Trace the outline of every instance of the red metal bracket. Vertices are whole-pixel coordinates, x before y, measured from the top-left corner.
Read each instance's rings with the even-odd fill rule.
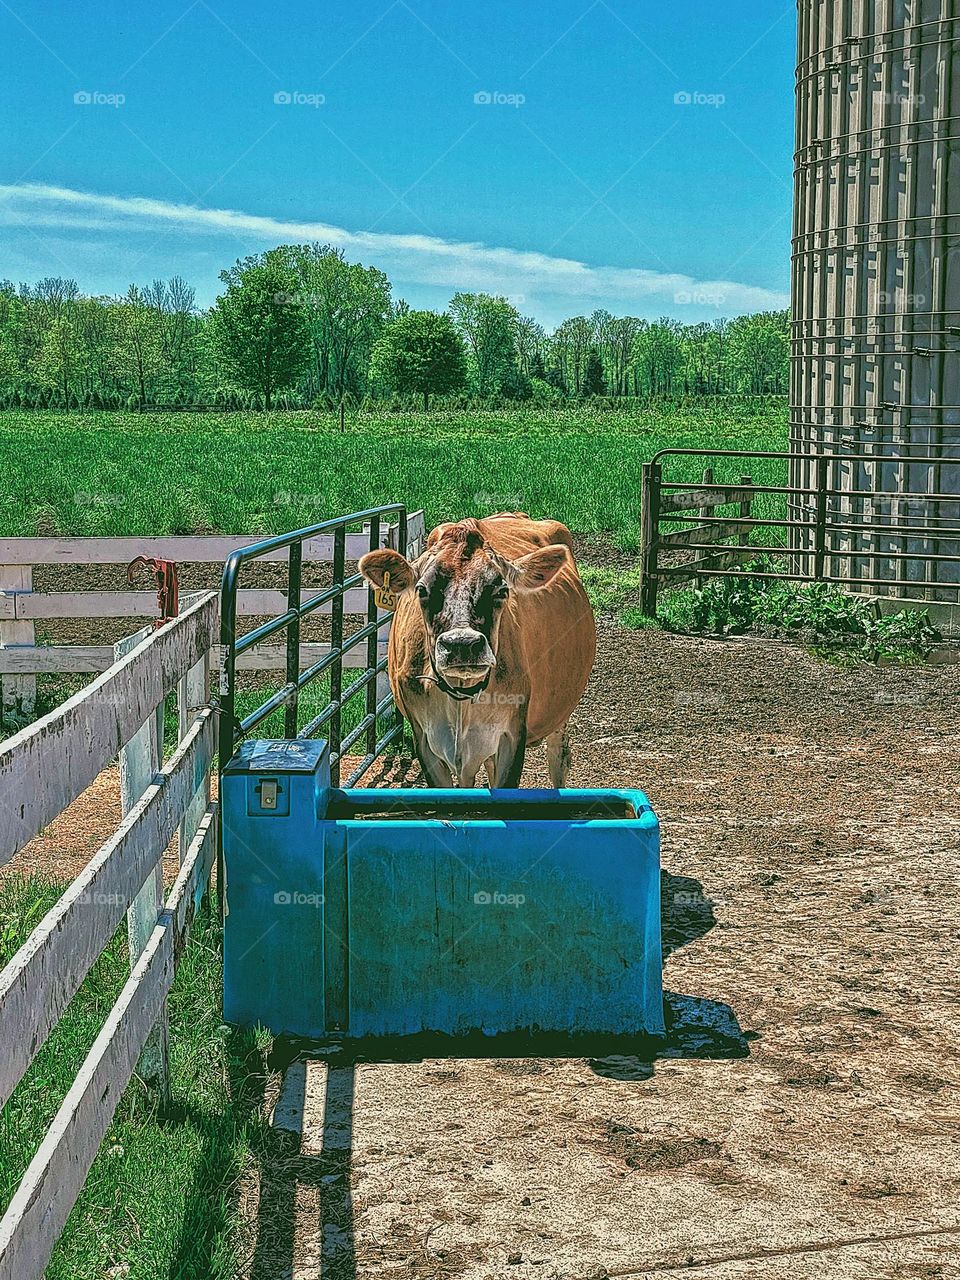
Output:
[[[135,579],[135,570],[142,565],[151,571],[157,587],[157,603],[160,616],[154,623],[154,629],[158,628],[177,616],[179,611],[179,600],[177,570],[174,562],[152,557],[138,556],[128,564],[127,573],[128,582],[132,585]]]

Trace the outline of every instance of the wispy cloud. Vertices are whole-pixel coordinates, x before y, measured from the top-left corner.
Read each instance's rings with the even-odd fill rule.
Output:
[[[329,243],[407,283],[522,295],[529,301],[538,296],[560,295],[590,301],[601,300],[621,310],[661,303],[671,308],[682,303],[721,308],[725,314],[786,306],[788,295],[728,280],[700,280],[686,274],[598,265],[536,252],[428,236],[355,231],[324,222],[286,220],[225,209],[211,209],[143,197],[104,195],[48,185],[20,183],[0,186],[0,224],[10,227],[48,228],[113,236],[148,231],[239,238],[253,250],[280,243],[318,241]]]

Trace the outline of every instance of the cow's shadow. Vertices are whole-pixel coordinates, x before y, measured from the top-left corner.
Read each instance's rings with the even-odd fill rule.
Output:
[[[704,998],[664,992],[665,1037],[503,1037],[456,1040],[446,1037],[413,1037],[391,1043],[338,1045],[322,1056],[312,1047],[288,1040],[276,1041],[270,1066],[285,1073],[284,1091],[278,1108],[285,1128],[275,1126],[262,1158],[256,1247],[249,1280],[289,1280],[293,1275],[297,1214],[311,1222],[310,1239],[298,1241],[298,1259],[327,1280],[356,1280],[356,1262],[351,1185],[351,1162],[356,1069],[358,1062],[417,1061],[427,1057],[486,1058],[585,1057],[595,1074],[619,1080],[649,1081],[658,1060],[684,1058],[741,1058],[749,1055],[749,1044],[730,1006]],[[712,904],[698,880],[665,872],[661,876],[663,957],[705,935],[716,923]],[[327,1057],[324,1085],[322,1136],[317,1155],[301,1154],[301,1135],[306,1098],[306,1058]]]

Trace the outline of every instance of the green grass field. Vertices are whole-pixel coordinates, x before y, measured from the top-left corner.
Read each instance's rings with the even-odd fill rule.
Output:
[[[168,414],[7,412],[0,414],[0,448],[6,480],[0,500],[0,536],[225,533],[281,532],[364,507],[396,501],[425,509],[428,523],[511,508],[560,518],[578,533],[611,532],[626,548],[637,545],[640,465],[662,447],[776,450],[787,447],[787,409],[783,400],[714,400],[619,412],[587,409],[380,413],[350,417],[341,435],[335,416],[306,411],[263,414]],[[672,464],[677,478],[699,478],[703,460],[687,459]],[[757,482],[783,476],[783,463],[750,467]],[[715,478],[735,478],[743,468],[736,461]]]
[[[619,413],[586,410],[384,414],[348,418],[344,434],[333,416],[308,412],[234,415],[0,412],[0,449],[6,482],[0,495],[0,536],[280,532],[379,503],[398,501],[426,511],[427,523],[510,508],[561,518],[577,533],[608,533],[627,549],[637,546],[641,463],[664,447],[776,450],[787,446],[787,409],[781,401],[716,401]],[[237,1184],[265,1137],[259,1106],[264,1070],[263,1043],[220,1026],[220,934],[209,921],[200,920],[185,955],[170,998],[173,1114],[161,1118],[139,1082],[130,1084],[47,1272],[51,1280],[154,1280],[229,1280],[237,1273]],[[0,1210],[7,1204],[127,974],[125,931],[119,931],[0,1116]],[[34,879],[0,884],[0,966],[8,960],[64,888]],[[616,611],[635,590],[635,576],[586,565],[583,573],[596,607]],[[746,466],[734,460],[715,479],[732,479],[749,469],[759,483],[782,479],[783,463]],[[682,459],[671,466],[670,478],[699,478],[704,459]],[[327,690],[314,686],[304,696],[303,719],[324,705]],[[345,728],[362,715],[362,699],[355,699],[345,717]],[[247,690],[240,714],[261,699]]]

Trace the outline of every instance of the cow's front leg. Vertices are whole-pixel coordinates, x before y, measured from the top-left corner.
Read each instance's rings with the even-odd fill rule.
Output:
[[[415,750],[427,783],[429,787],[448,789],[454,787],[454,776],[447,762],[430,748],[425,734],[418,733],[415,728],[414,733]]]
[[[571,762],[571,749],[567,724],[553,734],[548,735],[545,741],[547,756],[548,773],[553,787],[559,789],[565,786]]]
[[[486,761],[485,765],[489,787],[494,788],[515,788],[519,787],[525,760],[526,734],[525,726],[521,726],[518,736],[503,735],[496,753]]]

